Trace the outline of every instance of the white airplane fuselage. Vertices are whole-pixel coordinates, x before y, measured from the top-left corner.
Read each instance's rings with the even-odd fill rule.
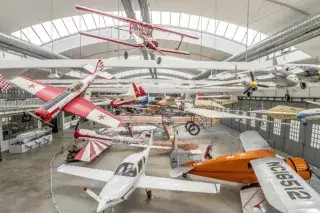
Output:
[[[296,117],[298,118],[296,119],[299,119],[303,121],[314,120],[319,120],[320,118],[320,108],[315,108],[313,109],[307,109],[302,111],[298,113]]]
[[[144,176],[148,157],[149,150],[146,149],[142,152],[136,153],[129,156],[121,163],[116,171],[109,181],[105,185],[99,195],[100,201],[98,205],[97,212],[100,212],[106,209],[114,206],[128,198],[134,190],[135,190],[140,179]],[[139,162],[142,162],[139,168]]]
[[[282,75],[275,75],[275,79],[274,77],[273,82],[277,85],[275,86],[284,87],[293,87],[298,85],[300,81],[296,74],[289,74],[291,75],[287,75],[286,77]]]
[[[34,114],[40,117],[45,121],[49,121],[57,115],[63,108],[65,106],[85,91],[95,79],[98,73],[96,72],[87,77],[71,85],[64,91],[55,98],[45,104],[37,109],[34,110]]]

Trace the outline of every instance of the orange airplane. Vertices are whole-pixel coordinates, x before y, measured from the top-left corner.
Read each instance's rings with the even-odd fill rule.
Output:
[[[293,205],[302,212],[308,212],[307,210],[315,208],[320,210],[320,195],[305,182],[311,179],[311,171],[308,164],[304,159],[296,157],[284,159],[279,158],[265,140],[255,131],[246,131],[239,136],[245,152],[220,156],[201,162],[198,157],[176,147],[174,151],[170,155],[172,171],[170,172],[170,176],[176,178],[181,176],[188,179],[206,182],[236,185],[244,185],[240,192],[242,204],[243,212],[264,212],[263,210],[269,204],[280,212],[289,212]]]

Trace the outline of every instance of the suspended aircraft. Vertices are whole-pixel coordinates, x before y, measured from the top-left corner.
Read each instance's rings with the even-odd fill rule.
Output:
[[[33,80],[24,76],[19,76],[11,80],[11,83],[32,94],[46,102],[44,105],[34,110],[33,113],[29,112],[25,112],[45,123],[50,125],[49,121],[57,115],[61,110],[93,121],[111,127],[117,127],[121,123],[121,119],[101,108],[85,98],[81,96],[89,86],[90,86],[97,76],[107,79],[111,79],[113,76],[106,72],[102,72],[104,65],[102,60],[98,60],[95,68],[90,65],[85,65],[83,68],[91,74],[85,78],[71,85],[65,90]]]
[[[108,95],[103,97],[107,99],[108,100],[99,100],[97,103],[95,99],[94,102],[95,100],[95,104],[100,105],[109,105],[113,107],[117,107],[129,104],[135,103],[138,99],[138,98],[143,97],[145,96],[145,92],[143,88],[144,87],[139,86],[139,88],[135,83],[131,83],[128,89],[127,93],[122,94],[118,95]]]
[[[146,48],[150,53],[154,54],[154,52],[159,52],[162,56],[165,53],[169,53],[187,55],[191,53],[179,50],[180,47],[184,38],[199,39],[196,37],[170,30],[163,27],[153,25],[149,23],[142,22],[135,19],[126,18],[114,15],[101,11],[77,5],[76,9],[81,11],[88,12],[100,15],[121,21],[129,24],[129,32],[131,36],[134,36],[139,43],[137,44],[129,43],[121,40],[105,37],[100,36],[82,32],[79,34],[86,36],[102,40],[116,43],[131,47],[138,48]],[[176,49],[169,49],[163,48],[158,46],[158,42],[152,36],[153,30],[169,33],[177,35],[181,37],[181,39]],[[123,57],[126,59],[128,58],[128,53],[126,50]],[[160,64],[161,62],[161,57],[157,57],[157,63]]]
[[[320,196],[307,182],[311,177],[312,172],[308,164],[304,159],[297,157],[293,157],[285,159],[279,158],[265,140],[255,131],[246,131],[240,135],[240,140],[245,151],[243,152],[216,157],[210,160],[206,160],[201,162],[196,162],[190,158],[190,154],[177,148],[171,153],[171,164],[172,170],[170,173],[171,177],[183,177],[187,179],[206,182],[236,185],[242,185],[240,195],[242,204],[243,212],[262,213],[271,212],[294,213],[320,212]]]
[[[239,101],[236,95],[220,96],[205,96],[202,94],[197,92],[196,97],[194,102],[194,106],[197,107],[211,107],[224,108],[224,105],[233,104]]]
[[[152,133],[148,147],[148,148],[141,152],[130,155],[121,163],[115,171],[109,171],[90,168],[62,165],[56,171],[64,173],[82,177],[99,181],[106,183],[99,195],[96,194],[92,191],[86,188],[84,189],[86,193],[99,203],[96,212],[101,212],[108,208],[111,208],[129,198],[129,197],[136,188],[143,188],[148,189],[147,192],[148,199],[152,197],[151,189],[157,189],[177,191],[215,194],[220,191],[220,185],[207,183],[196,182],[166,178],[150,176],[145,175],[145,173],[152,144],[153,139],[153,135]]]

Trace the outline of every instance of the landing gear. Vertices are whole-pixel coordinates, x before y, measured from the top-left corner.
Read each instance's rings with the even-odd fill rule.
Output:
[[[146,189],[147,198],[150,199],[152,198],[152,192],[153,191],[149,190]]]
[[[285,100],[288,101],[290,101],[291,97],[289,93],[288,92],[285,96]]]
[[[163,58],[159,57],[156,59],[156,63],[159,65],[161,63],[162,59]]]
[[[188,121],[187,123],[186,121],[185,128],[188,132],[190,127],[194,122],[192,121]]]
[[[307,85],[305,82],[301,82],[300,85],[301,90],[302,89],[306,89]]]
[[[191,124],[188,130],[189,133],[193,136],[195,136],[199,134],[200,130],[200,128],[197,124],[193,123],[194,124]]]
[[[182,177],[185,178],[187,177],[187,174],[185,173],[183,173]]]
[[[258,124],[260,125],[258,126],[263,126],[264,124],[263,120],[262,122],[261,120]]]
[[[308,122],[304,121],[302,122],[303,126],[306,126],[308,124],[306,123]]]
[[[251,92],[247,92],[247,97],[251,97]]]
[[[124,59],[127,60],[129,55],[127,51],[125,51],[124,54]]]

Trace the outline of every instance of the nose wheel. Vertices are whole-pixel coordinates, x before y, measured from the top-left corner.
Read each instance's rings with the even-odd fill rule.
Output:
[[[129,55],[128,51],[125,51],[124,54],[124,59],[127,60]]]
[[[285,95],[285,99],[286,101],[290,101],[291,99],[291,97],[289,93]]]

